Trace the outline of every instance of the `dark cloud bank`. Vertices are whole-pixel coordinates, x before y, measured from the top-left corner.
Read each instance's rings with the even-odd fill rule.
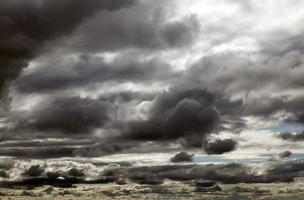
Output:
[[[2,54],[4,62],[3,67],[3,81],[15,78],[29,62],[39,56],[46,57],[46,63],[39,61],[39,68],[24,72],[14,81],[13,88],[24,94],[33,93],[37,94],[55,92],[62,90],[79,88],[94,84],[115,83],[134,83],[170,81],[179,76],[169,64],[157,58],[143,59],[137,56],[133,58],[128,55],[115,57],[111,62],[97,56],[84,54],[70,59],[63,59],[63,56],[54,61],[46,56],[47,47],[54,49],[58,48],[68,52],[104,52],[115,51],[119,49],[135,49],[152,50],[173,48],[183,48],[192,43],[199,30],[197,18],[193,15],[172,21],[166,19],[167,12],[171,5],[161,6],[155,6],[149,3],[130,1],[95,1],[91,0],[87,2],[65,0],[56,4],[50,1],[30,1],[26,3],[18,0],[1,4],[1,27],[3,31],[3,38],[1,44]],[[155,97],[146,120],[125,120],[117,122],[114,118],[115,106],[110,97],[103,95],[99,98],[95,99],[79,97],[57,97],[45,101],[31,110],[21,113],[12,113],[16,130],[26,130],[55,137],[60,136],[73,138],[86,136],[101,128],[116,129],[120,132],[119,136],[105,135],[111,141],[120,139],[125,140],[145,141],[154,140],[173,140],[182,139],[183,145],[200,147],[207,136],[219,125],[219,114],[214,104],[215,97],[210,93],[202,89],[182,89],[176,88]],[[55,154],[62,151],[64,156],[70,153],[71,148],[66,148],[49,151]],[[139,102],[143,100],[143,95],[128,97],[137,98]],[[35,150],[31,149],[25,155],[34,155]],[[9,72],[5,68],[12,62]],[[16,155],[22,155],[21,151],[16,151]],[[7,155],[14,155],[12,149]],[[61,44],[62,39],[68,41]],[[25,64],[14,63],[19,61]]]
[[[148,120],[144,121],[133,121],[128,124],[128,129],[125,134],[125,137],[138,140],[147,140],[151,139],[158,140],[165,140],[181,138],[185,138],[187,144],[201,146],[206,135],[214,130],[218,124],[219,120],[219,114],[214,105],[214,96],[203,90],[199,90],[175,91],[173,88],[173,91],[166,92],[156,97]],[[192,141],[192,137],[195,137],[197,141]]]
[[[154,98],[152,106],[149,112],[149,117],[145,120],[117,121],[114,116],[115,106],[111,101],[100,99],[92,99],[76,97],[56,99],[49,103],[47,102],[39,107],[37,107],[29,113],[18,119],[16,128],[25,130],[43,132],[47,138],[48,135],[58,135],[56,137],[85,138],[97,128],[115,129],[120,132],[114,136],[109,130],[105,135],[105,142],[102,142],[94,148],[75,150],[69,147],[67,148],[63,147],[56,149],[51,146],[45,149],[51,155],[53,151],[54,157],[62,152],[62,156],[73,155],[102,155],[108,153],[114,153],[130,146],[130,144],[135,145],[145,141],[178,141],[185,147],[202,147],[209,135],[219,128],[220,115],[214,103],[215,96],[208,92],[200,89],[186,90],[173,89]],[[218,140],[214,143],[208,143],[206,151],[211,154],[219,154],[233,150],[236,143],[232,140]],[[1,153],[13,156],[22,156],[35,155],[36,150],[32,149],[20,151],[11,149],[11,151],[4,151]],[[38,155],[43,155],[42,151],[37,150]],[[125,146],[119,143],[125,141]],[[12,147],[14,145],[7,143]]]
[[[19,77],[14,83],[17,90],[24,93],[54,92],[60,90],[78,87],[84,87],[91,84],[102,83],[116,83],[116,84],[128,82],[134,82],[136,83],[145,82],[164,81],[169,78],[179,76],[179,74],[171,71],[169,64],[165,63],[160,60],[156,59],[142,60],[144,61],[130,59],[128,56],[121,56],[110,63],[107,63],[104,59],[87,55],[77,56],[77,60],[73,59],[66,61],[59,60],[51,63],[43,63],[40,68],[31,73]]]
[[[76,98],[57,99],[52,103],[41,108],[37,108],[37,110],[33,111],[32,116],[29,116],[30,120],[29,119],[27,125],[29,128],[47,131],[53,131],[62,132],[65,134],[73,134],[91,132],[94,128],[98,127],[102,127],[109,119],[107,108],[111,106],[106,104],[108,103],[97,100],[85,99],[74,97]]]
[[[287,132],[283,133],[280,133],[277,137],[283,140],[294,141],[292,142],[303,141],[304,139],[304,132],[294,133]]]
[[[270,162],[263,166],[260,166],[262,173],[257,171],[256,167],[252,167],[247,165],[231,163],[231,164],[185,165],[165,165],[155,166],[133,167],[109,167],[98,173],[94,172],[94,179],[85,179],[91,173],[85,165],[72,163],[73,168],[56,169],[57,165],[50,164],[50,167],[46,164],[42,165],[30,165],[23,170],[21,180],[13,181],[1,181],[1,186],[22,185],[28,185],[39,186],[45,184],[63,187],[70,187],[74,184],[79,183],[104,183],[115,182],[122,176],[126,177],[128,181],[143,184],[161,184],[166,179],[180,181],[187,181],[197,179],[212,180],[226,184],[241,183],[261,183],[284,182],[290,182],[299,177],[303,177],[303,160],[291,161],[293,160]],[[11,169],[14,167],[8,163],[5,167],[7,169]],[[53,172],[49,170],[53,168]]]
[[[32,0],[28,1],[14,0],[15,1],[3,2],[0,3],[0,12],[1,16],[0,21],[0,28],[1,32],[0,37],[0,66],[1,88],[8,81],[16,78],[19,73],[28,63],[30,59],[41,53],[41,49],[44,44],[50,41],[67,35],[85,19],[100,10],[113,10],[121,8],[131,4],[133,1],[100,1],[90,0],[85,2],[77,0],[76,1],[64,0],[56,3],[50,0],[42,1],[36,1]]]

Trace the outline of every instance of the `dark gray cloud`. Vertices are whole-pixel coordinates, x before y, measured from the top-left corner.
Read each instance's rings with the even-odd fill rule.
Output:
[[[7,156],[19,158],[41,159],[45,159],[63,157],[69,157],[73,156],[73,152],[75,149],[75,147],[69,147],[60,146],[56,147],[49,147],[29,148],[4,148],[0,148],[0,155],[3,156]]]
[[[281,158],[287,158],[291,156],[292,154],[292,152],[287,150],[288,151],[284,151],[278,154],[278,157]]]
[[[19,148],[26,147],[51,147],[70,146],[75,146],[88,145],[92,145],[97,142],[96,141],[83,139],[73,140],[74,139],[56,140],[45,140],[39,139],[41,140],[30,140],[32,141],[26,140],[18,140],[4,141],[0,142],[0,148],[4,148],[9,147],[7,148],[12,148],[21,147]]]
[[[295,123],[304,124],[304,113],[301,113],[301,110],[300,113],[296,112],[300,110],[295,110],[294,113],[294,115],[285,119],[285,121],[291,123]],[[298,105],[297,107],[294,109],[297,109]]]
[[[130,147],[127,142],[120,143],[109,140],[104,141],[99,138],[96,138],[92,136],[88,138],[86,135],[82,138],[75,137],[71,138],[58,139],[52,140],[41,137],[41,132],[40,135],[36,136],[32,134],[23,137],[34,138],[30,140],[18,140],[4,141],[0,142],[0,156],[11,156],[21,158],[37,159],[49,158],[72,157],[77,157],[81,156],[90,157],[96,157],[111,154],[122,151]],[[44,132],[44,136],[49,135]],[[47,130],[40,130],[43,131],[49,131]],[[136,146],[133,143],[132,146]],[[85,133],[89,134],[90,132]],[[36,138],[40,137],[40,139]],[[6,162],[2,161],[4,163]]]
[[[285,37],[283,37],[281,38],[276,40],[275,42],[271,40],[270,41],[266,41],[262,39],[260,42],[263,43],[263,53],[267,54],[271,56],[282,56],[287,53],[293,51],[303,51],[304,47],[303,38],[304,37],[302,31],[299,33],[295,35],[288,35],[288,33],[283,31],[278,31],[278,34],[280,34]],[[297,62],[296,61],[295,65],[296,67],[297,63]],[[301,62],[298,63],[299,64],[301,64]]]
[[[188,90],[180,90],[172,88],[171,90],[157,96],[153,103],[152,110],[151,108],[149,119],[145,121],[135,121],[127,123],[127,130],[124,134],[124,137],[137,140],[166,140],[182,138],[186,138],[186,143],[190,144],[193,139],[198,142],[195,146],[201,146],[205,136],[215,130],[219,122],[219,114],[214,105],[214,96],[206,91],[198,89]]]
[[[106,124],[109,119],[110,121],[109,110],[111,109],[111,105],[105,102],[98,100],[94,100],[86,98],[73,97],[71,98],[60,98],[39,107],[38,107],[23,119],[21,118],[19,121],[19,128],[25,127],[30,129],[43,131],[50,132],[60,132],[68,134],[90,133],[96,128],[101,127]]]
[[[152,103],[150,98],[154,96],[138,93],[124,93],[108,94],[111,96],[101,96],[97,99],[81,98],[77,97],[71,98],[61,98],[53,100],[37,107],[30,113],[16,119],[19,119],[18,129],[26,129],[43,133],[49,133],[56,137],[62,135],[70,137],[80,137],[90,133],[99,128],[104,128],[109,133],[105,135],[112,141],[118,140],[125,141],[127,145],[131,141],[167,141],[178,140],[185,147],[202,147],[208,134],[217,132],[220,127],[220,113],[215,104],[216,96],[202,89],[191,89],[185,90],[178,88],[171,88],[170,90],[154,97]],[[147,113],[147,119],[130,120],[129,117],[118,119],[115,115],[115,106],[117,106],[114,102],[118,100],[119,106],[123,107],[130,105],[128,102],[135,100],[137,102],[143,101],[147,96],[152,106]],[[99,155],[99,147],[77,150],[78,154]],[[110,129],[114,129],[115,134],[111,135],[112,134]],[[16,143],[19,145],[32,145],[30,144]],[[121,146],[119,152],[125,148]],[[59,145],[59,143],[49,145]],[[8,146],[13,145],[9,142]],[[114,150],[107,152],[116,152]],[[115,145],[112,144],[113,150]],[[68,142],[67,145],[73,143]]]
[[[1,13],[3,16],[3,27],[5,31],[3,34],[13,33],[12,38],[20,34],[21,36],[26,37],[30,40],[45,40],[53,37],[57,37],[71,30],[81,23],[83,19],[93,15],[95,13],[100,10],[115,10],[129,5],[135,1],[128,0],[124,1],[120,0],[115,1],[115,2],[107,0],[103,1],[89,0],[85,2],[78,0],[74,1],[70,0],[64,0],[56,3],[50,0],[43,1],[39,1],[32,0],[25,2],[21,0],[14,0],[9,2],[1,2]],[[61,20],[63,16],[65,20]]]
[[[18,181],[1,181],[1,186],[24,185],[53,185],[57,186],[61,184],[66,186],[78,183],[107,183],[115,181],[122,176],[126,177],[133,182],[139,182],[144,181],[148,184],[154,184],[156,181],[162,183],[163,179],[168,179],[178,181],[184,181],[198,179],[202,179],[219,182],[226,184],[247,183],[262,183],[285,182],[292,182],[295,178],[302,177],[303,171],[303,160],[292,161],[290,160],[281,162],[270,162],[268,166],[262,167],[258,169],[263,169],[263,173],[257,173],[256,165],[255,167],[242,164],[231,163],[229,164],[187,165],[163,165],[153,166],[131,167],[121,167],[109,168],[105,170],[98,177],[90,181],[85,181],[85,179],[88,175],[85,166],[78,163],[71,163],[73,170],[66,168],[58,170],[54,165],[29,165],[26,169],[25,167],[23,175]],[[59,176],[66,177],[65,181],[58,179]],[[29,175],[33,175],[31,177],[37,179],[28,179]],[[107,176],[109,179],[103,179],[103,176]],[[75,177],[82,177],[76,180]]]
[[[173,162],[175,163],[180,162],[191,162],[193,161],[193,157],[194,155],[189,154],[186,152],[181,152],[175,155],[170,159],[172,163]]]
[[[152,59],[138,60],[130,58],[127,56],[121,56],[113,61],[111,62],[106,62],[105,59],[87,55],[77,57],[76,59],[70,59],[66,60],[62,59],[55,61],[43,63],[39,68],[29,73],[23,74],[13,83],[20,92],[48,92],[77,87],[84,87],[91,84],[111,82],[118,83],[130,82],[134,83],[141,82],[139,83],[147,82],[166,81],[179,76],[179,73],[172,71],[169,64],[157,59]]]
[[[227,112],[230,116],[236,115],[243,116],[260,116],[265,117],[270,116],[280,111],[300,113],[302,110],[300,106],[303,101],[303,95],[294,96],[290,90],[299,90],[299,94],[304,85],[303,79],[301,77],[304,72],[303,63],[303,55],[301,51],[296,50],[287,52],[281,56],[271,56],[266,59],[255,58],[255,55],[250,55],[235,52],[216,54],[202,57],[201,59],[192,65],[185,75],[182,85],[186,85],[186,87],[194,87],[198,85],[204,86],[207,90],[216,92],[227,96],[235,100],[225,101],[230,103],[228,107],[219,101],[218,108],[223,111],[224,116]],[[269,90],[276,95],[269,95]],[[257,61],[253,62],[254,58]]]
[[[247,127],[246,121],[242,118],[242,112],[243,114],[245,108],[241,99],[233,100],[232,100],[227,97],[219,95],[216,99],[215,101],[215,105],[219,111],[221,116],[221,118],[220,129],[223,130],[230,131],[235,133],[239,133],[244,129]]]
[[[304,139],[304,130],[303,132],[295,133],[286,132],[284,133],[280,133],[277,137],[281,139],[295,142],[298,141],[303,141]]]
[[[174,6],[172,3],[163,1],[160,5],[156,5],[151,2],[141,2],[127,9],[122,9],[115,12],[101,12],[81,25],[78,29],[74,37],[70,38],[67,43],[67,48],[78,51],[88,52],[111,51],[126,49],[132,49],[137,48],[151,50],[160,49],[181,48],[186,47],[193,43],[199,32],[200,31],[199,22],[195,15],[184,16],[170,21],[170,14]]]
[[[243,104],[243,103],[241,99],[232,100],[228,98],[230,97],[221,96],[217,96],[216,100],[215,98],[215,104],[216,106],[219,110],[221,115],[226,116],[236,117],[239,116],[240,112],[242,112],[244,107]]]
[[[204,150],[205,150],[207,154],[221,154],[225,153],[230,152],[236,149],[237,145],[237,142],[231,139],[223,139],[225,140],[218,139],[214,140],[216,141],[206,142],[206,144],[204,146]]]
[[[109,155],[117,153],[122,153],[127,150],[133,147],[135,147],[139,145],[138,143],[131,141],[124,141],[123,139],[119,140],[107,139],[94,143],[96,144],[92,145],[85,146],[81,148],[75,148],[73,152],[72,156],[91,157],[98,157],[106,155]]]
[[[106,155],[110,155],[116,153],[121,153],[125,150],[129,149],[137,145],[136,143],[128,142],[123,141],[119,142],[111,140],[101,140],[97,138],[89,143],[84,142],[76,138],[73,142],[62,144],[50,144],[46,141],[42,142],[38,145],[34,144],[30,144],[26,143],[25,145],[20,144],[20,146],[14,145],[7,145],[6,147],[2,146],[0,148],[0,156],[9,156],[18,158],[29,159],[47,159],[51,158],[74,157],[98,157]]]
[[[246,94],[250,92],[258,92],[272,86],[275,93],[279,89],[286,89],[291,88],[295,89],[303,87],[303,82],[298,73],[303,74],[303,68],[301,64],[298,67],[294,68],[295,63],[302,62],[303,54],[299,51],[290,51],[280,57],[274,56],[263,62],[263,60],[251,61],[255,57],[245,53],[239,52],[232,52],[216,54],[202,57],[201,59],[192,66],[186,76],[186,80],[184,81],[194,84],[200,84],[205,85],[212,90],[223,92],[229,95],[236,93],[243,92]]]
[[[141,92],[129,91],[125,90],[125,91],[105,93],[99,96],[100,101],[101,100],[113,102],[117,101],[120,103],[125,103],[133,101],[140,101],[138,102],[147,101],[152,101],[157,94],[156,94],[152,92],[151,93],[147,92]]]
[[[257,172],[253,167],[246,165],[234,163],[229,164],[225,164],[193,165],[169,165],[146,167],[132,167],[128,169],[124,170],[120,169],[113,170],[113,174],[119,177],[119,174],[126,173],[130,180],[136,181],[140,178],[143,179],[147,179],[151,178],[158,180],[168,179],[182,181],[188,180],[199,179],[211,180],[220,182],[228,184],[237,183],[261,183],[284,182],[291,182],[294,178],[303,176],[300,174],[303,173],[303,160],[298,161],[276,162],[270,164],[269,166],[264,166],[263,170],[266,170],[261,174],[257,173]]]
[[[301,177],[303,173],[303,169],[304,165],[303,160],[289,160],[291,161],[286,161],[275,163],[272,164],[266,172],[268,175],[268,177],[277,178],[287,178],[292,179],[296,177]]]
[[[0,4],[0,75],[0,87],[2,88],[6,82],[15,78],[23,67],[27,66],[29,59],[40,53],[42,46],[47,42],[53,39],[61,37],[71,32],[76,27],[86,18],[94,14],[99,10],[113,10],[121,8],[131,4],[134,2],[129,0],[123,1],[119,0],[114,2],[109,0],[102,1],[90,0],[85,2],[80,0],[73,1],[71,0],[64,0],[56,3],[52,0],[40,1],[31,0],[27,1],[17,0],[6,2],[2,1]]]
[[[10,158],[2,158],[1,161],[0,168],[3,169],[9,170],[10,169],[14,167],[14,160]]]

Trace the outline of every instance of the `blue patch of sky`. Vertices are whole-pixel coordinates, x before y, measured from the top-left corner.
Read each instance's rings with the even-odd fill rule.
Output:
[[[257,130],[268,130],[272,132],[299,132],[304,131],[304,124],[294,123],[282,122],[277,123],[275,126],[268,128],[262,128]]]

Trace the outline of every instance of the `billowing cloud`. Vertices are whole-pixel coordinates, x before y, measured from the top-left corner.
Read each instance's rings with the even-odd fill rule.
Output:
[[[278,154],[279,159],[280,158],[287,158],[291,156],[292,154],[292,152],[290,151],[284,151]]]
[[[60,132],[68,134],[86,133],[90,133],[96,128],[103,127],[110,118],[109,113],[108,113],[111,106],[105,102],[98,100],[87,99],[85,98],[73,97],[75,98],[65,98],[57,99],[50,103],[45,105],[42,105],[34,110],[28,115],[26,117],[19,120],[20,126],[36,130],[51,132]]]
[[[290,182],[297,177],[301,177],[301,173],[303,173],[303,160],[298,161],[288,161],[268,163],[268,165],[262,165],[255,169],[254,167],[243,164],[238,164],[234,163],[228,164],[220,164],[198,165],[169,165],[146,167],[132,167],[126,170],[115,169],[111,171],[117,176],[123,172],[126,173],[131,180],[136,181],[140,178],[143,179],[154,179],[159,180],[168,179],[180,181],[191,180],[195,178],[206,179],[228,184],[237,183],[261,183],[284,182]],[[263,172],[258,173],[259,170]]]
[[[191,45],[195,40],[199,32],[199,22],[195,15],[190,15],[177,18],[174,14],[170,14],[174,5],[171,1],[162,1],[162,3],[157,5],[152,2],[141,2],[130,8],[118,10],[114,12],[101,12],[88,20],[78,28],[74,37],[69,38],[67,42],[67,48],[73,50],[80,50],[86,52],[111,51],[136,48],[154,50],[162,49],[181,48]]]
[[[214,141],[207,142],[204,148],[206,152],[206,153],[211,154],[221,154],[226,153],[232,151],[236,149],[237,144],[234,140],[230,139],[225,139],[223,140],[217,139]]]
[[[107,62],[104,58],[87,55],[83,55],[75,58],[53,60],[49,63],[47,58],[45,62],[39,63],[39,67],[31,72],[23,74],[15,81],[15,85],[18,90],[25,93],[36,92],[49,92],[78,87],[83,87],[94,84],[111,82],[114,83],[123,83],[130,82],[134,83],[143,82],[167,81],[177,77],[178,73],[171,70],[170,65],[157,59],[147,59],[137,60],[130,58],[127,56],[121,56],[109,62]]]
[[[102,1],[90,0],[85,2],[77,0],[78,1],[64,0],[56,3],[50,0],[40,1],[31,0],[26,2],[19,0],[15,0],[13,1],[0,3],[0,11],[1,15],[0,20],[0,61],[0,75],[1,79],[0,84],[0,88],[8,81],[14,79],[19,73],[22,68],[26,66],[31,58],[38,54],[40,54],[45,43],[47,43],[56,38],[59,38],[69,33],[81,23],[86,18],[101,10],[113,10],[121,8],[131,4],[133,1]]]
[[[304,112],[303,114],[300,110],[300,113],[296,112],[294,112],[294,115],[288,117],[284,120],[287,122],[304,124]]]
[[[219,115],[218,111],[214,105],[214,96],[206,91],[198,89],[190,90],[181,90],[173,88],[169,91],[157,96],[153,103],[148,120],[142,121],[137,121],[129,122],[127,131],[124,133],[125,137],[138,140],[168,140],[172,139],[185,138],[187,144],[197,146],[201,146],[205,136],[215,130],[219,122]]]
[[[117,142],[110,140],[101,140],[97,138],[93,138],[90,142],[86,142],[76,139],[69,141],[61,142],[61,144],[56,144],[50,145],[49,141],[45,140],[41,141],[40,145],[32,144],[26,144],[26,146],[21,144],[18,146],[10,144],[7,144],[6,147],[0,147],[0,155],[26,159],[48,159],[52,158],[73,157],[97,157],[114,154],[120,152],[120,153],[139,144],[128,142],[120,141],[122,142]]]
[[[153,93],[145,92],[141,92],[129,91],[125,90],[127,91],[115,92],[104,93],[98,97],[102,100],[107,100],[111,102],[113,102],[117,101],[121,103],[125,102],[138,101],[142,102],[143,101],[152,101],[154,98],[156,94],[152,92]]]
[[[269,116],[281,111],[290,112],[302,112],[300,106],[303,99],[302,89],[303,83],[301,76],[304,72],[303,69],[303,54],[299,51],[290,51],[280,57],[276,56],[271,57],[267,60],[252,57],[243,54],[231,53],[216,54],[202,57],[199,61],[193,64],[185,76],[183,83],[189,87],[193,87],[197,85],[202,85],[211,91],[215,91],[227,95],[236,102],[241,101],[241,104],[234,108],[230,106],[230,116],[235,112],[239,112],[239,115],[248,116],[248,115],[257,116]],[[298,95],[293,94],[298,90]],[[272,94],[267,93],[271,90]]]
[[[297,141],[303,141],[304,139],[304,130],[303,132],[295,133],[286,132],[284,133],[280,133],[277,137],[283,140],[287,140],[296,142]]]

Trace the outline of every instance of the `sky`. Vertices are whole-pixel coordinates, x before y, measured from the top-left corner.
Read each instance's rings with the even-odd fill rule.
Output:
[[[250,146],[262,149],[271,148],[277,146],[287,148],[299,145],[304,138],[304,42],[304,32],[302,24],[304,17],[304,2],[300,0],[266,0],[262,1],[226,0],[160,0],[156,2],[151,0],[63,0],[56,2],[52,0],[11,0],[0,2],[0,81],[1,95],[0,118],[0,155],[10,156],[44,158],[80,156],[94,157],[130,151],[140,153],[173,149],[199,149],[211,154],[219,154]]]

